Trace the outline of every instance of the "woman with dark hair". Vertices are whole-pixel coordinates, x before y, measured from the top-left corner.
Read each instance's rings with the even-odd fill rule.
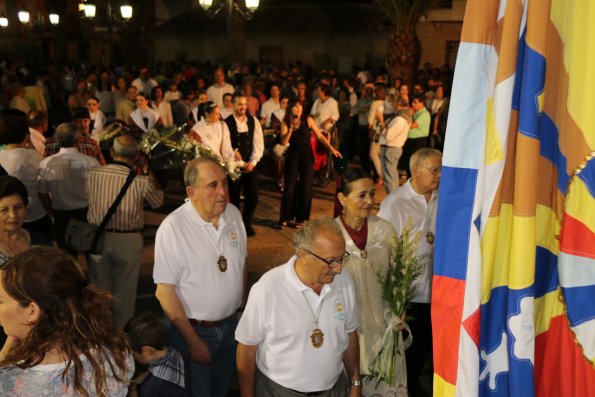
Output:
[[[397,234],[389,222],[370,213],[375,203],[375,191],[374,183],[367,172],[358,167],[349,167],[344,171],[338,198],[343,207],[342,214],[335,219],[340,226],[346,241],[346,251],[350,254],[344,265],[354,280],[360,319],[359,337],[360,353],[360,366],[362,374],[370,368],[382,343],[382,338],[391,318],[387,318],[384,310],[388,307],[382,298],[382,289],[377,280],[377,275],[386,273],[391,256],[396,255],[391,245]],[[391,387],[386,382],[381,382],[377,385],[375,379],[363,381],[363,395],[407,397],[405,358],[402,339],[399,348],[401,352],[395,363],[395,386]]]
[[[89,286],[89,282],[79,264],[70,256],[61,250],[49,247],[32,249],[10,259],[0,271],[0,323],[9,337],[0,355],[0,395],[37,396],[41,397],[76,396],[126,396],[129,381],[132,375],[134,366],[129,344],[124,333],[112,324],[109,295],[94,286]]]
[[[100,102],[97,96],[89,96],[87,103],[87,108],[89,112],[90,120],[91,124],[89,129],[90,129],[91,136],[98,144],[101,140],[101,133],[106,125],[107,123],[107,117],[100,108]]]
[[[39,241],[48,242],[51,235],[52,225],[51,220],[45,210],[38,195],[38,179],[39,167],[43,157],[35,150],[27,147],[29,130],[27,118],[23,115],[10,114],[0,117],[0,144],[5,144],[4,150],[0,151],[0,165],[6,170],[8,174],[17,178],[26,186],[29,205],[26,211],[25,228]]]
[[[314,157],[311,142],[317,140],[325,145],[335,157],[342,158],[341,154],[331,144],[326,136],[321,133],[313,119],[309,116],[303,117],[303,108],[301,102],[295,101],[288,106],[281,128],[281,145],[290,144],[286,152],[284,171],[284,189],[282,198],[278,228],[282,229],[287,226],[287,222],[295,218],[295,228],[301,228],[303,222],[309,219],[312,199],[312,188],[314,176]]]
[[[29,204],[27,190],[24,184],[16,178],[11,176],[0,176],[0,269],[5,262],[14,256],[29,249],[31,246],[29,232],[22,227],[26,217],[28,202]]]
[[[151,93],[151,108],[159,113],[162,123],[164,127],[168,127],[174,125],[173,120],[172,109],[169,101],[164,100],[164,96],[163,89],[159,86],[154,87]]]
[[[139,92],[136,97],[136,108],[130,114],[128,122],[129,125],[134,125],[146,133],[150,129],[157,127],[161,127],[163,124],[159,113],[148,106],[150,101],[148,94]]]
[[[197,115],[199,120],[192,128],[188,135],[189,139],[197,141],[208,147],[219,156],[226,161],[232,161],[235,157],[231,142],[229,129],[226,123],[221,120],[220,107],[210,100],[199,105]]]

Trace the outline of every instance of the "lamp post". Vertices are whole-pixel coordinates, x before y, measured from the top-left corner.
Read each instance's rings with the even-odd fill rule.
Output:
[[[234,15],[237,15],[244,20],[250,20],[259,6],[259,0],[245,0],[244,3],[245,7],[241,7],[239,0],[219,0],[218,5],[213,7],[213,0],[199,0],[199,3],[206,12],[208,17],[211,18],[215,16],[225,8],[227,12],[226,19],[227,34],[229,43],[229,57],[231,62],[234,52],[237,53],[238,48],[233,47],[241,47],[243,43],[238,43],[241,39],[234,40],[234,26],[233,21]],[[245,33],[243,30],[243,23],[240,32],[242,38]]]
[[[125,22],[129,21],[133,15],[133,8],[127,1],[123,1],[120,7],[120,17],[114,15],[113,8],[113,0],[106,0],[107,24],[107,40],[108,44],[106,53],[106,57],[108,65],[111,63],[113,38],[113,22],[121,17],[121,19]],[[81,11],[86,18],[93,19],[96,15],[97,7],[93,1],[82,1],[79,5],[79,11]]]

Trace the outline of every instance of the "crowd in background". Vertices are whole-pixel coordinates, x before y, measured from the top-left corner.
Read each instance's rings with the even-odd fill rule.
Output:
[[[110,150],[100,151],[101,132],[114,121],[143,132],[155,127],[184,126],[188,136],[212,147],[219,156],[242,165],[241,180],[251,187],[241,190],[230,181],[231,202],[240,208],[240,190],[244,195],[244,210],[237,222],[249,237],[255,234],[250,221],[258,200],[258,174],[255,169],[260,160],[267,135],[271,160],[276,163],[276,178],[283,194],[277,227],[283,229],[290,224],[298,230],[309,220],[313,184],[324,184],[355,161],[363,168],[354,180],[366,192],[367,214],[361,215],[360,198],[351,193],[353,185],[338,185],[337,216],[347,241],[368,233],[367,221],[376,186],[390,194],[403,184],[401,178],[412,177],[405,187],[435,206],[448,113],[448,90],[452,76],[447,69],[422,68],[413,82],[389,76],[385,69],[355,68],[351,74],[341,75],[332,69],[316,71],[300,62],[284,65],[265,63],[234,64],[227,68],[217,64],[193,62],[158,63],[155,68],[122,66],[105,68],[85,65],[40,68],[15,61],[4,60],[0,74],[0,171],[12,176],[0,178],[0,216],[5,210],[8,223],[0,228],[0,267],[7,262],[16,273],[23,263],[10,261],[34,247],[56,240],[59,247],[68,248],[63,235],[71,217],[98,225],[126,180],[132,193],[107,225],[104,251],[87,257],[90,280],[66,257],[52,251],[35,251],[35,255],[55,255],[57,266],[73,267],[74,292],[67,296],[75,302],[100,301],[104,310],[108,304],[95,285],[115,296],[111,307],[118,330],[111,335],[98,335],[106,349],[100,360],[117,363],[103,378],[77,379],[75,389],[100,390],[121,389],[131,375],[130,348],[120,331],[132,316],[143,243],[139,232],[144,226],[143,201],[155,208],[163,204],[163,189],[141,157],[132,135],[116,137]],[[176,369],[167,374],[170,382],[184,389],[180,353],[166,349],[162,330],[157,328],[155,340],[132,342],[133,355],[140,363],[163,363],[165,356]],[[74,372],[99,363],[88,355],[90,343],[67,347],[82,352]],[[31,308],[30,317],[22,317],[35,327],[42,319],[35,295],[20,299]],[[186,187],[197,211],[202,217],[197,174]],[[14,352],[0,353],[0,363],[13,365],[18,358]],[[29,354],[31,366],[43,363],[44,355],[22,350],[18,354]],[[362,247],[351,254],[366,263],[366,235]],[[419,316],[429,318],[429,302],[424,298]],[[249,132],[249,141],[237,142],[237,133]],[[219,138],[209,135],[221,119]],[[54,346],[45,344],[45,357],[52,357]],[[227,267],[227,259],[216,261],[222,273]],[[224,174],[221,181],[227,205],[227,186]],[[430,249],[433,242],[433,229],[426,237]],[[105,312],[89,314],[107,321]],[[168,306],[160,299],[166,315]],[[421,152],[428,147],[439,151]],[[247,131],[238,131],[242,122]],[[20,330],[24,339],[29,331]]]

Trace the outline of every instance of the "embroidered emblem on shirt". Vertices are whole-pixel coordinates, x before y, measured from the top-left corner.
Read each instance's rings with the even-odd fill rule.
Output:
[[[341,299],[342,298],[337,298],[335,302],[336,318],[340,321],[344,321],[346,317],[344,304],[343,303]]]
[[[237,248],[239,245],[238,235],[236,231],[234,230],[233,230],[229,232],[228,237],[230,241],[230,247],[232,247]]]

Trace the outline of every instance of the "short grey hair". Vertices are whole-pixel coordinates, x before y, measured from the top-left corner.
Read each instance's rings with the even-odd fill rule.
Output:
[[[328,218],[321,218],[313,220],[306,221],[301,229],[298,230],[294,236],[294,245],[296,250],[303,249],[311,250],[312,247],[317,237],[322,230],[326,230],[338,237],[344,238],[343,234],[338,224],[334,219]]]
[[[56,139],[60,147],[65,148],[69,148],[75,146],[81,130],[78,126],[71,122],[67,122],[59,125],[56,129]]]
[[[223,168],[215,159],[208,157],[199,157],[190,161],[186,166],[184,170],[184,182],[186,187],[194,186],[199,176],[198,166],[203,163],[210,162],[219,166],[223,169]]]
[[[113,151],[114,155],[120,157],[128,159],[133,159],[138,153],[138,146],[135,140],[130,135],[123,135],[116,138],[113,143]],[[130,137],[130,143],[125,142],[127,136]]]
[[[414,167],[422,164],[428,157],[435,156],[442,158],[442,152],[436,149],[430,148],[422,148],[418,150],[411,156],[409,164],[410,170],[412,172]]]

